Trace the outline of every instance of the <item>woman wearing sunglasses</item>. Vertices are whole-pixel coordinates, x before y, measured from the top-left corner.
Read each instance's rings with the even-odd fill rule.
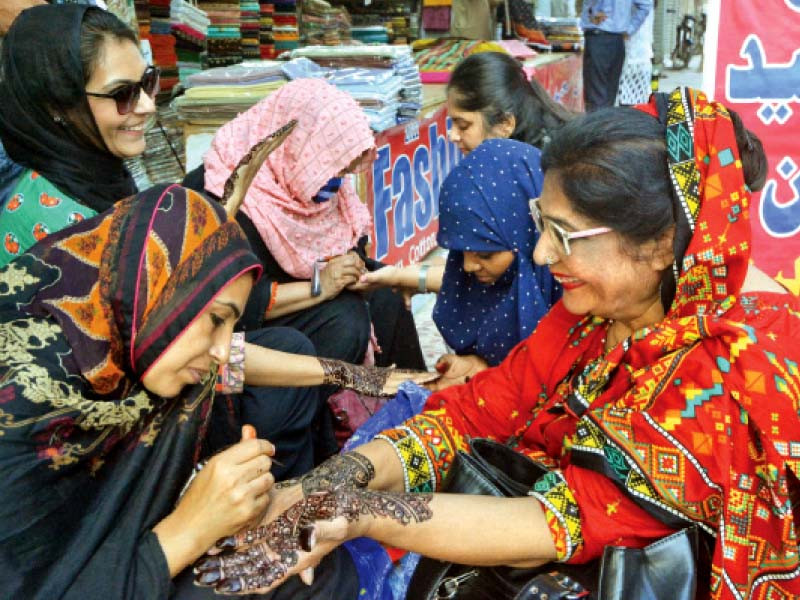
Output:
[[[0,181],[0,190],[6,190],[0,214],[0,265],[6,264],[45,236],[111,207],[113,203],[136,192],[135,182],[123,164],[123,159],[139,156],[145,149],[145,131],[155,111],[154,97],[158,91],[159,69],[147,66],[141,55],[134,33],[111,13],[97,8],[78,5],[43,5],[24,10],[10,28],[2,48],[2,79],[0,87],[0,138],[8,155],[21,169],[12,170],[10,180]]]

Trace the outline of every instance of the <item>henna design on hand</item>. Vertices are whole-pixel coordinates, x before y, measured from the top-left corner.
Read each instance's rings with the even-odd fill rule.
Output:
[[[382,395],[384,386],[394,368],[390,367],[368,367],[331,359],[319,358],[324,374],[323,383],[351,389],[367,395],[378,396]]]
[[[284,488],[300,483],[302,487],[304,496],[321,491],[332,491],[347,488],[366,488],[369,483],[375,476],[375,467],[367,457],[354,451],[341,455],[335,455],[308,473],[299,478],[278,483],[275,487]]]
[[[287,575],[289,570],[299,562],[299,550],[309,550],[309,540],[312,536],[313,523],[317,521],[329,521],[342,516],[350,523],[362,516],[393,519],[405,527],[413,522],[428,521],[433,516],[429,506],[432,494],[404,494],[349,488],[314,493],[293,505],[270,524],[252,530],[252,544],[245,549],[202,558],[195,565],[195,583],[199,585],[214,586],[216,591],[222,593],[251,592],[269,587]]]

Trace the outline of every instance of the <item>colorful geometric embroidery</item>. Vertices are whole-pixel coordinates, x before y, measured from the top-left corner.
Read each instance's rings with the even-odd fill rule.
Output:
[[[436,490],[436,479],[435,470],[422,443],[413,431],[403,426],[378,434],[375,439],[383,439],[391,443],[403,467],[405,492],[432,492]]]
[[[583,544],[580,515],[578,505],[561,472],[557,470],[552,470],[538,480],[529,494],[539,500],[543,505],[547,522],[556,548],[557,560],[566,561],[582,548]]]

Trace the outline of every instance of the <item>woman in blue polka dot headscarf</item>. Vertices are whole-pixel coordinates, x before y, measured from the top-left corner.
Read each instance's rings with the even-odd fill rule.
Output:
[[[538,235],[529,210],[529,199],[539,196],[543,179],[538,149],[522,142],[504,139],[489,139],[472,152],[445,178],[440,197],[440,225],[437,240],[440,246],[449,250],[442,283],[432,317],[445,340],[459,355],[476,355],[491,365],[499,364],[513,346],[530,335],[540,319],[561,295],[561,290],[546,267],[534,265],[532,255]]]

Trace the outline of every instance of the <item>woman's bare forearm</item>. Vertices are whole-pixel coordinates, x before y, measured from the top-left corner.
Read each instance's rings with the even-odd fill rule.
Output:
[[[320,361],[315,357],[278,351],[252,344],[245,343],[245,383],[253,386],[295,387],[314,386],[323,384],[324,374]]]

